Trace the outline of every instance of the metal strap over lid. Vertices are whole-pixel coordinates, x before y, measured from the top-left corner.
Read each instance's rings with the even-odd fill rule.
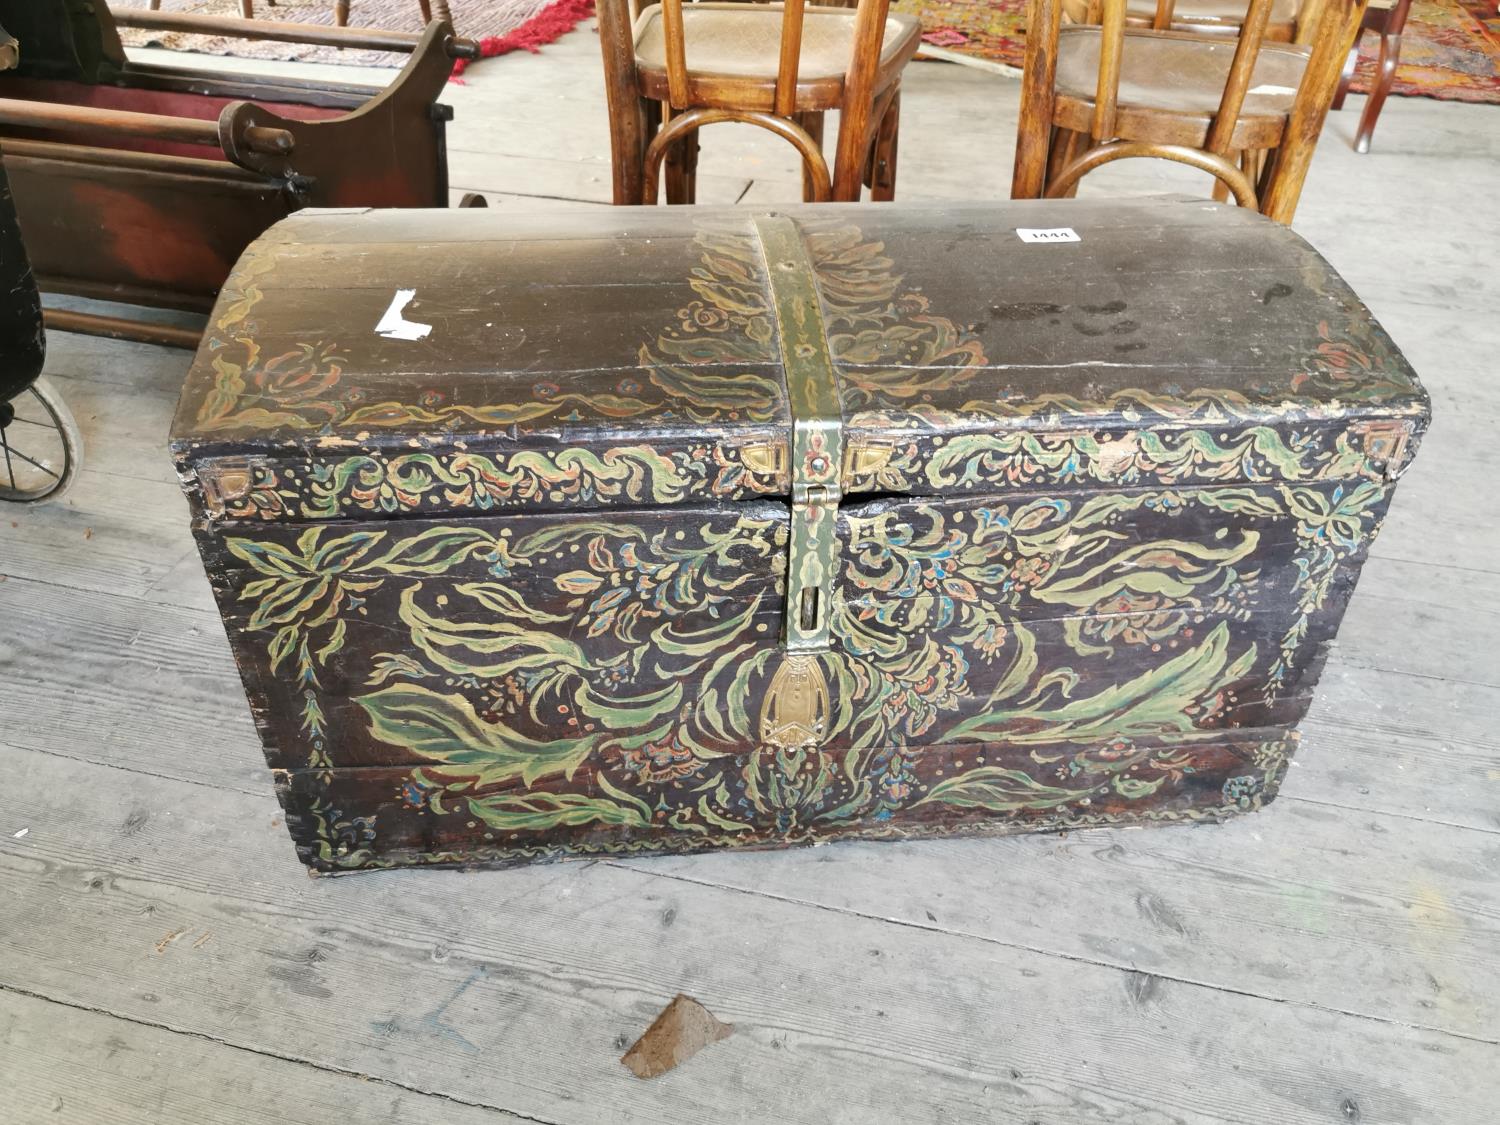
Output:
[[[756,216],[754,225],[764,253],[792,417],[791,455],[792,499],[784,644],[791,653],[814,653],[829,649],[829,620],[838,549],[836,532],[844,449],[844,429],[839,382],[829,351],[813,265],[797,225],[783,215]]]

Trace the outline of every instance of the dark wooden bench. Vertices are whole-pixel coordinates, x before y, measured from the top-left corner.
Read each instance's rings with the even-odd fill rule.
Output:
[[[0,134],[23,234],[42,290],[146,306],[207,311],[241,250],[275,221],[305,206],[445,207],[449,199],[444,131],[452,110],[437,102],[456,57],[475,57],[478,49],[440,21],[412,34],[108,9],[97,0],[0,0],[0,20],[19,42],[20,66],[0,77]],[[409,52],[408,64],[385,89],[134,63],[126,60],[116,25]],[[50,310],[47,321],[54,327],[192,346],[197,332],[73,311]]]

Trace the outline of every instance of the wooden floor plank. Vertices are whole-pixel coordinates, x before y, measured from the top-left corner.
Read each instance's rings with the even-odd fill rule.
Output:
[[[1500,544],[1493,519],[1476,518],[1497,508],[1493,482],[1500,478],[1500,452],[1492,436],[1500,424],[1500,386],[1494,386],[1476,357],[1500,352],[1500,327],[1486,346],[1455,317],[1430,318],[1413,315],[1409,323],[1423,325],[1460,343],[1459,354],[1473,354],[1474,360],[1454,368],[1435,362],[1417,366],[1432,397],[1433,422],[1410,469],[1400,480],[1392,508],[1372,549],[1377,557],[1419,564],[1495,572],[1500,571]],[[1410,356],[1416,366],[1419,356]]]
[[[175,481],[160,481],[95,472],[85,466],[76,484],[62,502],[30,508],[7,506],[0,510],[0,574],[80,589],[142,597],[148,595],[185,554],[188,512],[180,487]]]
[[[1302,725],[1303,741],[1283,795],[1364,811],[1381,812],[1500,832],[1500,731],[1495,718],[1500,712],[1500,689],[1352,666],[1336,658],[1326,668],[1312,709]]]
[[[843,847],[796,855],[773,865],[757,854],[633,861],[641,870],[874,916],[1123,968],[1490,1040],[1500,1039],[1500,997],[1490,983],[1500,959],[1500,890],[1493,879],[1494,836],[1379,815],[1356,817],[1316,804],[1282,800],[1257,816],[1219,825],[1042,837]]]
[[[186,370],[186,363],[170,365],[172,386],[135,385],[99,380],[90,371],[76,377],[60,373],[55,365],[49,365],[49,375],[80,426],[86,441],[85,464],[90,472],[123,479],[137,479],[178,486],[177,477],[164,440]]]
[[[507,180],[524,183],[527,196],[552,197],[607,204],[612,202],[612,176],[608,161],[579,161],[537,156],[509,156],[507,160]],[[454,148],[450,153],[450,184],[465,190],[485,190],[493,187],[492,171],[494,156]],[[704,172],[697,178],[697,201],[706,204],[733,204],[744,194],[751,181],[748,175],[719,175]]]
[[[219,619],[210,613],[12,579],[0,583],[0,617],[5,623],[5,643],[0,646],[0,742],[250,792],[263,792],[268,782],[258,740]]]
[[[175,400],[193,356],[193,351],[53,330],[47,334],[46,373],[82,383],[155,390]],[[48,296],[46,304],[115,316],[133,316],[181,327],[203,326],[203,315],[168,310],[155,310],[115,303]],[[165,429],[161,430],[153,457],[166,457]],[[132,404],[127,401],[108,404],[115,410],[128,409]]]
[[[271,800],[144,778],[56,758],[0,752],[0,767],[13,782],[0,795],[0,883],[11,907],[0,985],[188,1032],[556,1122],[698,1122],[723,1117],[758,1122],[869,1122],[873,1106],[888,1120],[1004,1120],[1295,1123],[1337,1120],[1479,1122],[1496,1095],[1498,1048],[1472,1039],[1264,999],[714,886],[666,880],[610,864],[575,864],[482,874],[411,872],[311,881],[295,870]],[[694,995],[737,1030],[662,1082],[638,1083],[617,1063],[619,1053],[678,990]]]
[[[0,989],[0,1087],[6,1125],[37,1125],[61,1121],[74,1125],[322,1125],[333,1120],[368,1125],[504,1125],[526,1120],[494,1109],[466,1105],[395,1086],[230,1047],[213,1041]]]
[[[1500,571],[1475,571],[1376,557],[1367,562],[1337,638],[1339,661],[1364,667],[1494,687],[1500,684]]]
[[[545,212],[589,210],[607,207],[609,203],[575,199],[513,193],[504,193],[488,190],[479,192],[484,198],[488,207],[519,213],[541,213]],[[456,206],[466,192],[458,189],[453,189],[450,194],[450,204]]]

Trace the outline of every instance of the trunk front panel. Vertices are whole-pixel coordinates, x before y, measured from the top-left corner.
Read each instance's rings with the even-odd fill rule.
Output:
[[[795,676],[782,643],[788,507],[777,501],[649,511],[310,525],[230,525],[200,541],[304,859],[328,869],[476,857],[475,846],[496,862],[564,851],[642,851],[816,840],[840,835],[942,832],[977,817],[1033,825],[1217,814],[1249,806],[1271,790],[1388,493],[1367,483],[1020,493],[963,500],[911,498],[847,504],[841,512],[831,649]],[[774,732],[801,723],[821,733],[792,746]]]

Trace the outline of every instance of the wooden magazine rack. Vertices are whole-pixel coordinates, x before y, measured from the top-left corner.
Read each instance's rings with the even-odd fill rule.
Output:
[[[437,101],[456,58],[477,58],[477,47],[437,20],[416,34],[106,8],[97,0],[0,0],[0,21],[19,41],[20,67],[0,76],[0,141],[29,255],[44,291],[152,307],[207,311],[241,251],[274,222],[303,207],[445,207],[449,201],[444,129],[452,110]],[[127,62],[116,31],[117,25],[410,53],[409,62],[387,87],[378,88]],[[194,347],[198,332],[139,320],[49,309],[49,327]]]

